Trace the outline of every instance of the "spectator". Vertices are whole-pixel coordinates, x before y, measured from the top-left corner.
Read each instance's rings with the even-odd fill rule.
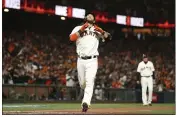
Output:
[[[96,100],[103,100],[104,93],[102,88],[101,90],[101,87],[98,85],[97,85],[95,90],[94,93],[95,91],[95,96]]]
[[[8,81],[8,84],[13,85],[14,84],[12,79],[11,77]]]
[[[72,77],[71,71],[68,71],[67,75],[66,73],[66,86],[69,87],[74,87],[75,85],[75,80],[73,75]]]

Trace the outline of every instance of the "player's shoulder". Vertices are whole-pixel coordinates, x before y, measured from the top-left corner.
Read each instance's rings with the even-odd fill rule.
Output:
[[[143,64],[143,62],[142,60],[139,64],[139,65]]]
[[[148,61],[149,64],[153,64],[153,62],[152,61]]]
[[[74,28],[71,33],[70,35],[74,33],[75,33],[80,30],[81,26],[78,26],[74,27]]]

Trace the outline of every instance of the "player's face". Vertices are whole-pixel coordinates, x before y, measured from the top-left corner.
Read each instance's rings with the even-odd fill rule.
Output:
[[[88,21],[94,22],[94,16],[92,14],[88,14],[86,18],[87,18],[87,22]]]
[[[148,62],[148,58],[143,58],[144,63],[145,62]]]

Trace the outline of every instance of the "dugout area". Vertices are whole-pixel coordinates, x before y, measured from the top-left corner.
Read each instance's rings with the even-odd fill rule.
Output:
[[[53,114],[54,115],[69,115],[76,114],[80,115],[80,114],[103,115],[133,115],[175,115],[175,103],[157,104],[153,104],[153,106],[142,106],[142,104],[138,103],[93,103],[87,113],[85,113],[81,112],[81,107],[80,103],[24,103],[14,103],[12,104],[3,104],[2,109],[3,110],[2,113],[4,115],[18,114],[33,115],[31,114],[38,115],[45,114],[45,115],[49,114],[49,115]]]

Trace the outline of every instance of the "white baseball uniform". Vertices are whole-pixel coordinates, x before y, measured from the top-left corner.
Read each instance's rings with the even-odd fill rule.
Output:
[[[76,50],[78,55],[77,64],[78,78],[80,85],[81,88],[84,89],[84,96],[82,102],[83,104],[84,102],[86,103],[89,105],[90,105],[92,96],[93,94],[94,83],[95,77],[97,72],[98,64],[97,56],[99,55],[98,50],[99,40],[98,40],[94,30],[94,27],[90,27],[92,28],[86,28],[85,31],[82,36],[79,37],[76,41]],[[73,30],[70,35],[75,33],[79,31],[81,27],[82,26],[76,26]],[[86,56],[91,58],[88,59],[84,59],[81,57],[87,57]]]
[[[143,61],[139,63],[137,70],[137,72],[139,72],[141,76],[141,80],[142,92],[142,100],[144,105],[151,104],[152,100],[153,86],[153,81],[152,74],[153,76],[153,71],[155,71],[153,63],[150,61],[148,61],[145,65],[144,61]],[[147,88],[148,86],[148,93],[149,91],[148,100],[147,99],[147,94],[146,96]]]

